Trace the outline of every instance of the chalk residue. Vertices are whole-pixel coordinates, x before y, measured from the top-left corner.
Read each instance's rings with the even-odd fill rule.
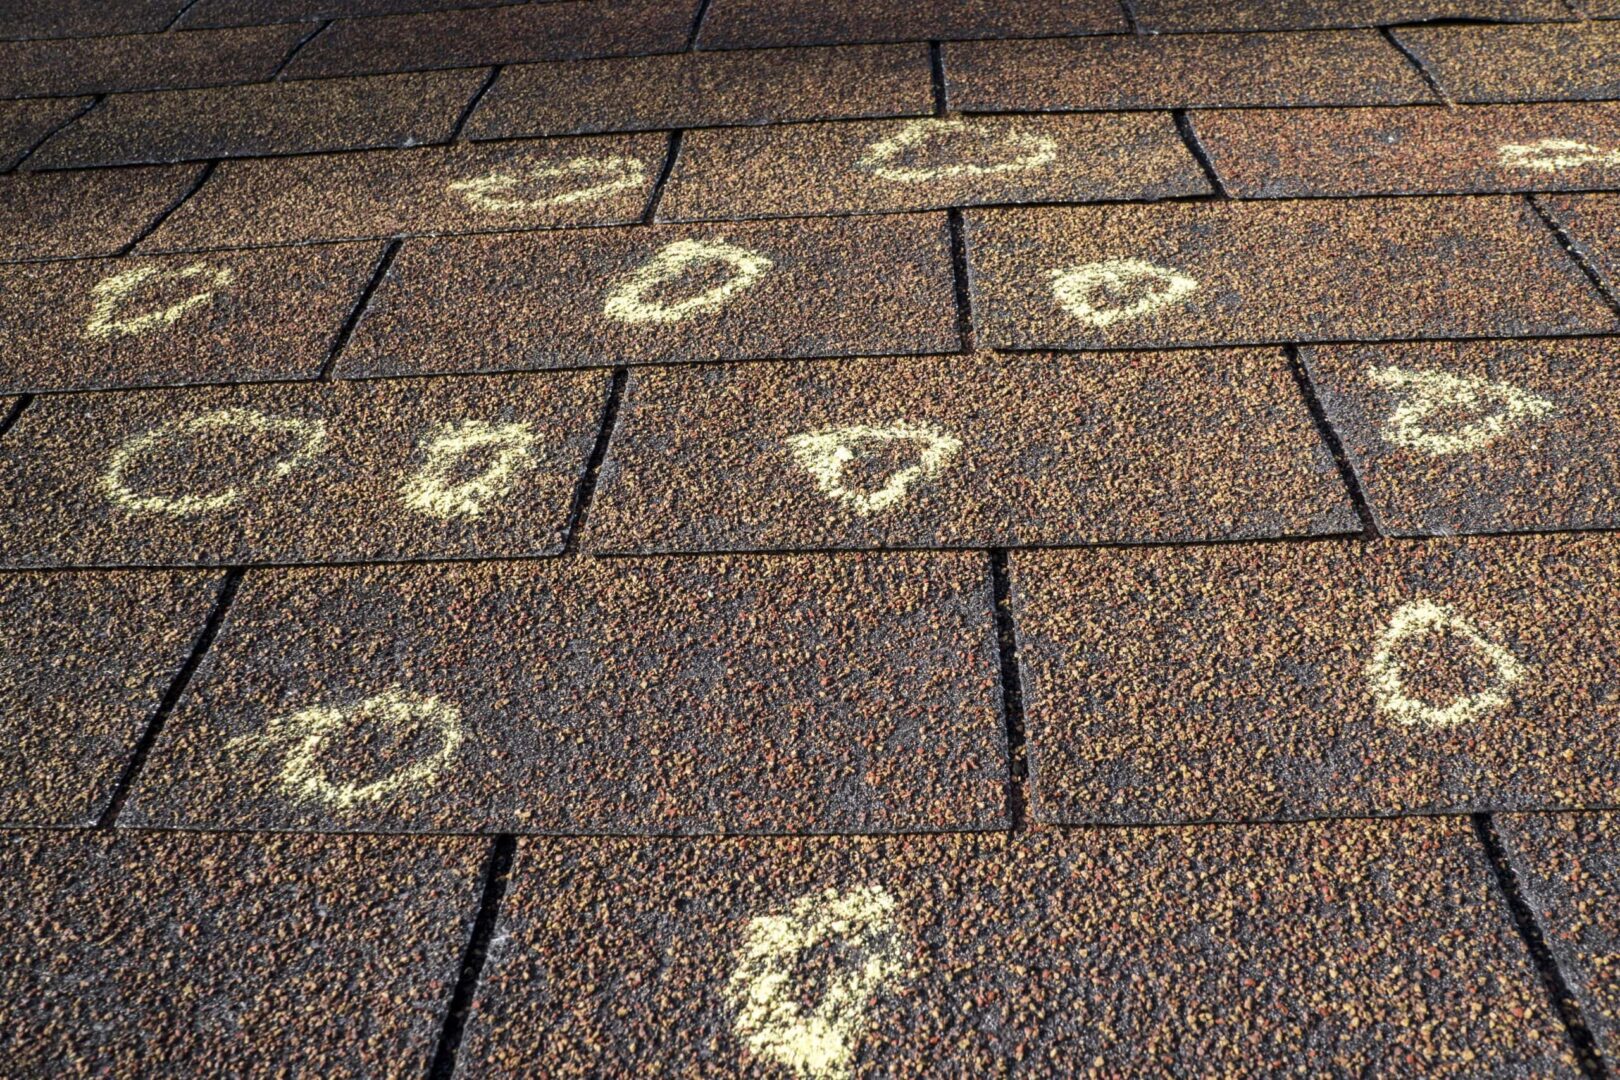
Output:
[[[948,466],[963,445],[959,439],[931,425],[901,421],[884,427],[856,425],[793,435],[786,441],[798,464],[810,474],[821,491],[856,513],[865,516],[885,509],[902,500],[915,482],[936,477]],[[846,468],[862,455],[864,446],[898,441],[914,443],[917,449],[917,462],[893,472],[876,491],[850,489],[845,480]]]
[[[608,294],[604,308],[605,315],[625,322],[672,324],[698,313],[718,309],[734,296],[753,285],[774,263],[765,256],[719,239],[710,241],[687,239],[671,243],[657,253],[644,265],[617,283]],[[651,301],[646,298],[657,288],[670,284],[683,274],[712,263],[726,264],[730,269],[730,277],[698,294],[677,301]]]
[[[564,206],[597,199],[639,186],[646,181],[646,169],[642,162],[626,156],[589,157],[583,155],[555,165],[510,169],[497,169],[479,177],[449,183],[448,190],[459,194],[473,208],[490,212],[514,212]],[[543,189],[549,182],[574,180],[575,184],[555,193],[523,197],[517,194],[520,188]]]
[[[1445,729],[1473,721],[1509,703],[1509,690],[1523,679],[1528,671],[1524,664],[1451,607],[1426,600],[1413,601],[1398,609],[1381,637],[1365,670],[1377,707],[1403,725]],[[1395,653],[1404,644],[1420,640],[1427,634],[1447,632],[1465,641],[1491,669],[1491,682],[1485,688],[1440,705],[1433,705],[1408,695],[1402,663]]]
[[[517,476],[535,465],[533,447],[538,437],[527,422],[496,424],[473,419],[441,424],[427,434],[419,446],[425,457],[422,465],[406,479],[399,491],[407,508],[445,521],[453,517],[476,518],[482,515],[489,504],[508,495]],[[478,474],[456,480],[457,467],[471,455],[486,452],[492,455]]]
[[[1409,370],[1390,366],[1369,369],[1368,378],[1374,385],[1390,390],[1398,399],[1383,427],[1383,436],[1389,443],[1435,456],[1445,456],[1481,450],[1518,425],[1556,413],[1553,401],[1507,383],[1441,372]],[[1430,424],[1433,417],[1447,409],[1476,415],[1475,419],[1437,429]]]
[[[218,291],[235,280],[235,272],[227,268],[216,268],[200,262],[172,270],[161,270],[153,266],[142,266],[111,275],[92,287],[93,306],[84,332],[87,337],[100,340],[133,335],[171,326],[192,310],[211,301]],[[205,279],[202,288],[162,308],[135,315],[117,317],[116,312],[138,290],[169,282],[190,282],[195,279]]]
[[[979,164],[960,162],[928,167],[903,164],[905,155],[937,139],[961,139],[969,130],[967,122],[959,117],[948,119],[920,119],[905,124],[895,134],[872,143],[856,165],[883,179],[905,183],[920,183],[974,176],[1014,173],[1044,168],[1057,160],[1058,150],[1056,140],[1049,136],[1011,130],[999,133],[996,141],[1005,157]]]
[[[1050,272],[1053,293],[1060,306],[1079,321],[1100,329],[1117,323],[1135,319],[1180,301],[1198,288],[1196,280],[1177,271],[1142,260],[1126,258],[1090,263]],[[1110,293],[1139,294],[1136,299],[1123,302],[1112,297]]]

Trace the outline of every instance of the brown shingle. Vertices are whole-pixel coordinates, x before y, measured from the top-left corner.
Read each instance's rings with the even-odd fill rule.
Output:
[[[29,168],[58,168],[396,146],[401,147],[448,139],[464,109],[486,77],[481,71],[437,72],[114,95],[55,135],[27,161]]]
[[[1167,114],[1123,114],[928,118],[708,130],[688,133],[659,205],[659,220],[692,220],[919,210],[991,203],[1141,200],[1209,193],[1210,185]]]
[[[1620,795],[1620,776],[1609,766],[1620,747],[1615,619],[1620,603],[1620,542],[1608,535],[1104,550],[1014,555],[1013,576],[1033,782],[1033,814],[1039,821],[1136,823],[1612,806]]]
[[[0,96],[58,95],[194,87],[261,80],[270,77],[306,30],[295,25],[165,34],[151,34],[45,41],[0,43]]]
[[[1395,32],[1398,38],[1435,75],[1445,92],[1454,100],[1464,102],[1503,102],[1572,99],[1604,100],[1620,97],[1620,26],[1611,23],[1587,22],[1557,25],[1405,27]]]
[[[57,38],[154,32],[163,30],[187,5],[188,0],[123,0],[119,3],[110,3],[106,0],[9,0],[0,16],[0,39]]]
[[[997,708],[989,570],[980,554],[883,557],[602,561],[584,560],[268,574],[247,579],[218,643],[160,738],[124,819],[148,825],[385,830],[487,829],[574,833],[922,831],[1004,827],[1005,739]]]
[[[1354,509],[1281,352],[1173,352],[1130,357],[991,355],[638,370],[632,374],[590,514],[589,547],[615,551],[679,551],[941,546],[978,547],[1120,541],[1176,541],[1360,531]]]
[[[326,19],[421,12],[461,8],[499,6],[502,0],[198,0],[185,13],[179,22],[180,28],[222,27],[291,22],[308,22]]]
[[[705,52],[515,66],[505,69],[468,122],[465,137],[476,139],[519,136],[927,114],[934,108],[928,47],[920,43],[728,52]]]
[[[701,48],[739,48],[891,41],[1069,35],[1125,32],[1128,28],[1121,8],[1111,0],[1023,0],[1013,5],[992,0],[850,0],[832,4],[817,0],[714,0],[701,26],[698,44]]]
[[[0,260],[7,261],[114,254],[134,240],[190,191],[202,173],[202,165],[37,174],[16,174],[0,178]]]
[[[47,135],[91,103],[90,98],[59,98],[0,102],[0,173],[10,169]]]
[[[1577,251],[1604,282],[1611,296],[1620,295],[1620,244],[1615,243],[1613,238],[1620,234],[1620,194],[1592,194],[1588,195],[1539,196],[1536,201],[1566,233]]]
[[[1139,26],[1148,33],[1175,33],[1235,30],[1293,30],[1334,27],[1359,27],[1456,19],[1513,22],[1571,20],[1576,16],[1559,0],[1299,0],[1282,4],[1271,0],[1134,0]]]
[[[1374,29],[1313,33],[1217,34],[952,42],[943,47],[951,107],[972,111],[1268,106],[1398,104],[1433,101],[1436,97],[1415,68]]]

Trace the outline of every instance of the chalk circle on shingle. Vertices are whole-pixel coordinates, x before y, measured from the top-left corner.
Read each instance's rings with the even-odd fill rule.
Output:
[[[1508,704],[1510,688],[1522,681],[1528,670],[1525,664],[1452,607],[1420,599],[1406,604],[1397,610],[1379,639],[1365,673],[1378,708],[1397,722],[1406,726],[1445,729],[1474,721]],[[1431,704],[1411,694],[1406,681],[1406,666],[1396,653],[1429,635],[1444,633],[1465,643],[1489,669],[1489,683],[1481,689],[1457,697],[1443,704]]]
[[[499,424],[470,419],[440,424],[425,436],[417,448],[424,458],[422,465],[405,480],[399,492],[407,508],[441,520],[481,517],[490,504],[509,495],[518,476],[536,465],[534,447],[539,437],[527,422]]]
[[[999,132],[998,146],[1007,156],[981,163],[957,162],[930,166],[917,164],[912,158],[932,141],[960,137],[967,131],[966,121],[960,117],[949,119],[920,119],[905,124],[895,134],[872,143],[856,165],[882,179],[902,183],[923,183],[938,180],[1031,171],[1047,167],[1058,159],[1058,143],[1052,136],[1013,131]]]
[[[1503,167],[1549,172],[1592,165],[1605,166],[1620,166],[1620,148],[1606,148],[1572,139],[1549,138],[1526,144],[1508,143],[1499,149],[1499,162]]]
[[[455,756],[464,738],[459,707],[434,695],[420,694],[396,687],[356,702],[342,705],[314,705],[276,718],[261,732],[231,740],[229,750],[246,758],[280,758],[277,785],[289,796],[303,802],[317,802],[340,811],[383,800],[395,794],[428,787]],[[417,757],[371,780],[335,779],[321,759],[340,761],[357,770],[365,765],[366,742],[373,739],[391,740],[394,746],[410,746]]]
[[[1197,280],[1175,270],[1136,258],[1120,258],[1079,265],[1050,272],[1052,292],[1060,306],[1069,314],[1083,323],[1101,329],[1120,322],[1130,321],[1172,305],[1194,292],[1198,286]]]
[[[205,438],[214,441],[231,433],[290,439],[294,445],[268,466],[272,477],[283,477],[308,464],[322,451],[328,437],[324,420],[271,415],[249,408],[224,408],[173,420],[128,438],[113,451],[100,478],[99,487],[110,501],[129,512],[183,516],[215,512],[228,508],[240,499],[243,491],[235,485],[210,493],[157,494],[138,490],[126,480],[149,453]]]
[[[799,897],[784,912],[754,917],[745,925],[726,990],[735,1012],[734,1029],[743,1045],[753,1054],[810,1080],[842,1080],[850,1075],[859,1041],[867,1029],[869,1003],[895,987],[908,973],[903,942],[894,918],[895,900],[883,887],[860,886],[843,891],[833,888]],[[840,969],[830,974],[818,970],[813,986],[821,992],[813,1007],[806,1007],[807,978],[796,970],[819,949],[819,964],[834,964]]]
[[[932,425],[900,422],[886,426],[854,425],[792,435],[786,442],[797,464],[808,472],[822,492],[858,515],[868,516],[902,501],[916,482],[935,478],[948,467],[963,445],[960,439]],[[877,448],[898,443],[911,443],[916,447],[917,462],[891,472],[875,490],[852,486],[847,479],[848,468]]]
[[[98,340],[137,335],[174,325],[189,312],[212,301],[219,290],[231,284],[236,277],[233,270],[200,262],[171,270],[163,270],[153,266],[138,267],[111,275],[92,287],[92,309],[84,330],[84,336]],[[191,291],[185,297],[158,309],[120,317],[116,312],[131,301],[136,293],[169,282],[184,283]]]
[[[604,197],[642,185],[646,178],[646,167],[641,161],[627,156],[615,155],[604,157],[576,157],[560,164],[519,169],[496,169],[482,176],[450,183],[447,189],[458,194],[473,208],[490,212],[515,212],[571,205]],[[521,195],[523,189],[541,191],[552,181],[573,181],[575,185],[550,194]]]
[[[643,265],[613,286],[605,300],[604,314],[627,323],[673,324],[694,315],[718,309],[739,293],[753,286],[774,264],[766,255],[726,242],[723,238],[714,240],[685,239],[668,244]],[[651,298],[656,291],[676,285],[684,275],[699,275],[704,268],[727,267],[726,279],[684,299],[660,300]]]
[[[1368,369],[1368,381],[1391,392],[1397,400],[1382,428],[1383,438],[1393,445],[1438,457],[1480,451],[1515,428],[1556,413],[1556,406],[1549,399],[1506,383],[1479,377],[1385,366]]]

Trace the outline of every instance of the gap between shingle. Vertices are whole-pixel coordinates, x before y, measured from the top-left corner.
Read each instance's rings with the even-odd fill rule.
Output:
[[[457,1059],[498,920],[516,852],[516,840],[514,834],[502,833],[493,839],[483,875],[479,904],[472,929],[467,941],[456,981],[428,1072],[429,1080],[449,1080],[455,1073]]]

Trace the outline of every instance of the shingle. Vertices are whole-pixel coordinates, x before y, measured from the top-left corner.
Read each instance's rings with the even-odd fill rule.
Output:
[[[1111,541],[1176,541],[1360,531],[1355,512],[1281,352],[1150,353],[1123,364],[1109,356],[972,356],[637,370],[632,374],[592,507],[588,545],[594,549],[643,552],[874,547],[995,547]]]
[[[9,344],[0,357],[0,391],[67,390],[171,384],[311,378],[319,373],[338,334],[371,277],[381,252],[380,245],[363,244],[319,247],[297,252],[222,252],[210,255],[41,262],[0,268],[0,334]]]
[[[1025,0],[1013,5],[990,0],[852,0],[834,5],[816,0],[713,0],[700,29],[698,47],[715,49],[899,41],[1118,33],[1129,30],[1121,8],[1111,0]]]
[[[465,135],[474,139],[866,117],[926,115],[934,108],[928,47],[920,43],[902,44],[727,52],[701,52],[585,61],[518,65],[505,69],[467,123]]]
[[[675,52],[684,48],[696,11],[697,0],[566,0],[550,2],[337,21],[304,48],[287,69],[288,77],[299,78],[392,71]]]
[[[996,659],[988,565],[977,555],[613,561],[579,560],[253,575],[245,582],[224,631],[162,735],[124,818],[138,823],[210,827],[650,833],[923,831],[1004,827],[1005,737],[996,702]]]
[[[1620,245],[1610,239],[1620,234],[1620,196],[1612,194],[1538,196],[1538,202],[1569,237],[1575,249],[1603,281],[1611,296],[1619,295],[1616,291],[1620,284]]]
[[[27,161],[30,168],[58,168],[383,147],[403,147],[448,139],[466,106],[486,77],[481,71],[436,72],[113,95],[53,137]]]
[[[9,0],[0,16],[0,39],[56,38],[153,32],[164,30],[187,5],[188,0],[124,0],[116,4],[101,0]]]
[[[1228,192],[1240,198],[1610,189],[1620,183],[1620,103],[1551,104],[1392,108],[1242,110],[1194,114],[1196,133]]]
[[[1302,0],[1284,4],[1263,0],[1134,0],[1139,27],[1147,33],[1177,33],[1237,30],[1294,30],[1336,27],[1361,27],[1455,19],[1508,22],[1567,21],[1575,17],[1560,0]]]
[[[1167,114],[964,117],[869,121],[708,130],[688,133],[658,209],[660,220],[690,220],[917,210],[990,203],[1140,200],[1209,193],[1210,185]]]
[[[553,368],[696,360],[941,352],[958,347],[952,266],[944,214],[694,226],[679,226],[407,241],[373,297],[337,367],[341,376]]]
[[[459,1061],[467,1076],[673,1073],[715,1075],[1262,1075],[1577,1075],[1563,1033],[1466,820],[1421,820],[1292,826],[1046,832],[1020,837],[523,841]]]
[[[251,1074],[270,1066],[290,1073],[337,1077],[426,1072],[477,907],[480,870],[487,842],[469,838],[416,839],[144,835],[121,832],[16,834],[0,839],[0,873],[15,885],[0,912],[0,1020],[14,1036],[7,1067],[21,1075]]]
[[[1305,357],[1328,419],[1337,430],[1384,531],[1408,535],[1620,527],[1620,438],[1612,424],[1620,409],[1620,339],[1598,338],[1555,341],[1444,343],[1312,348]]]
[[[306,30],[297,26],[283,26],[195,32],[0,43],[0,96],[17,97],[196,87],[263,80],[271,76]]]
[[[530,377],[209,388],[52,397],[34,403],[0,443],[0,561],[11,566],[239,564],[245,562],[321,562],[556,553],[606,397],[605,373]]]
[[[500,0],[197,0],[179,21],[179,28],[224,27],[295,22],[310,22],[327,19],[407,13],[499,5]]]
[[[952,108],[974,111],[1329,105],[1401,104],[1436,100],[1417,70],[1375,30],[1350,30],[1327,32],[1175,35],[965,42],[944,45],[944,62]]]
[[[93,824],[107,804],[132,752],[203,628],[221,583],[220,575],[162,573],[138,576],[123,574],[13,574],[0,577],[0,677],[7,689],[7,704],[0,721],[0,822],[31,826],[84,826]]]
[[[1437,79],[1450,98],[1462,102],[1501,102],[1576,99],[1604,100],[1620,97],[1620,27],[1598,21],[1556,25],[1404,27],[1395,34]]]
[[[1616,616],[1620,606],[1620,543],[1608,535],[1110,550],[1013,556],[1013,583],[1033,780],[1033,813],[1039,821],[1135,823],[1612,806],[1620,795],[1620,779],[1610,765],[1619,747]]]
[[[414,234],[475,232],[637,222],[642,216],[668,153],[668,139],[659,133],[638,136],[501,142],[223,162],[203,188],[141,245],[143,252],[255,244],[280,244]]]
[[[192,189],[202,172],[202,166],[181,166],[43,174],[15,174],[0,178],[0,261],[112,255],[132,242]]]
[[[60,125],[92,103],[90,98],[58,98],[0,102],[0,173],[11,169],[35,146]]]
[[[1620,901],[1620,820],[1612,812],[1573,815],[1518,815],[1501,817],[1497,822],[1525,893],[1564,978],[1582,1004],[1582,1017],[1597,1037],[1599,1049],[1610,1061],[1620,1047],[1620,940],[1612,915]]]
[[[966,219],[975,315],[982,344],[1000,347],[1123,347],[1436,337],[1511,337],[1611,330],[1616,318],[1531,206],[1515,197],[1447,199],[1367,199],[1343,201],[1184,203],[1148,206],[968,211]]]

